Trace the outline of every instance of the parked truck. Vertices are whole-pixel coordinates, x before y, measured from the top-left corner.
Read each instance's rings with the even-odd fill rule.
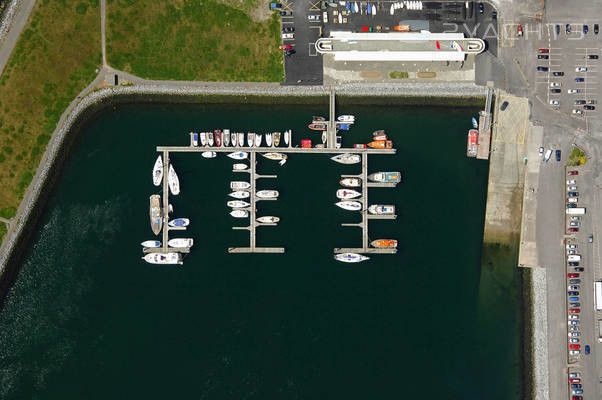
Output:
[[[571,262],[576,262],[581,261],[581,256],[577,254],[573,255],[568,255],[568,261]]]
[[[586,209],[582,207],[577,207],[575,208],[567,208],[566,210],[566,214],[569,215],[583,215],[586,213]]]
[[[600,281],[596,281],[595,284],[595,302],[596,310],[601,311],[602,311],[602,282]]]

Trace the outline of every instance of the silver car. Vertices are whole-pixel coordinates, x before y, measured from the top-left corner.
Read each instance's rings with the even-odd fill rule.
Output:
[[[579,319],[579,315],[575,314],[571,314],[570,316],[569,314],[569,320],[577,320]]]
[[[573,344],[579,343],[580,341],[580,340],[575,338],[571,338],[570,340],[569,338],[569,342]]]
[[[580,351],[578,350],[573,350],[569,351],[569,354],[572,355],[579,355],[580,353]]]
[[[580,325],[580,321],[576,320],[569,320],[568,323],[570,325]]]
[[[569,335],[569,337],[580,337],[580,332],[571,332],[567,335]]]

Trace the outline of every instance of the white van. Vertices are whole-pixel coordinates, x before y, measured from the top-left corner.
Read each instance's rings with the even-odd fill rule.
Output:
[[[579,255],[568,255],[568,261],[570,262],[577,261],[581,261],[581,256]]]
[[[547,162],[548,162],[550,158],[552,153],[552,149],[547,149],[549,150],[546,150],[544,157],[544,161]]]

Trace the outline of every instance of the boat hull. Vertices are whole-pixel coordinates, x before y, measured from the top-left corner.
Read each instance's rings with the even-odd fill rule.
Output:
[[[244,210],[238,210],[238,209],[230,212],[230,215],[235,218],[247,218],[249,215],[248,211]]]
[[[356,263],[364,261],[369,259],[369,257],[361,255],[362,254],[352,253],[344,253],[340,254],[337,254],[334,256],[335,260],[348,263]]]
[[[172,227],[185,227],[189,225],[190,221],[188,218],[179,218],[169,221],[168,225]]]
[[[151,254],[146,254],[143,258],[147,263],[168,265],[181,264],[183,263],[181,254],[177,253],[149,253]]]
[[[362,183],[361,178],[344,178],[340,180],[340,182],[341,186],[354,188],[352,187],[361,187]]]
[[[160,154],[157,158],[153,168],[153,183],[156,187],[160,185],[163,178],[163,164],[161,155]]]
[[[361,156],[357,154],[345,153],[346,154],[341,154],[331,157],[331,160],[343,164],[355,164],[360,162],[361,160]]]
[[[336,193],[337,198],[344,200],[357,198],[361,196],[361,193],[357,191],[349,189],[338,189]]]
[[[259,198],[276,198],[279,196],[279,192],[275,190],[261,190],[257,192],[256,195]]]
[[[192,247],[194,242],[192,238],[173,238],[175,239],[170,239],[168,242],[168,246],[174,248],[188,248]]]
[[[379,149],[389,149],[393,148],[392,141],[388,140],[376,140],[367,144],[368,147]]]
[[[369,214],[380,215],[394,215],[395,213],[395,206],[393,205],[371,205],[368,209]]]
[[[163,221],[161,207],[161,201],[159,195],[151,195],[150,198],[150,207],[149,211],[151,227],[152,230],[155,235],[159,234],[162,228]]]
[[[240,191],[235,191],[229,194],[229,196],[239,199],[249,198],[250,197],[250,193],[246,191],[244,191],[238,190]]]
[[[360,202],[354,201],[342,201],[335,203],[337,206],[346,210],[353,211],[358,211],[362,209],[362,205]]]
[[[279,153],[271,152],[269,153],[263,153],[262,155],[266,158],[270,159],[271,160],[277,160],[275,161],[283,160],[287,159],[287,155],[282,153]]]
[[[375,182],[388,183],[397,183],[401,182],[401,173],[399,172],[379,172],[368,175],[368,179],[371,181]]]
[[[257,222],[262,223],[275,223],[279,222],[280,218],[279,217],[271,216],[265,216],[257,218]]]
[[[178,195],[180,192],[180,186],[178,177],[174,169],[172,164],[169,165],[168,182],[169,188],[172,195]]]
[[[371,246],[377,248],[397,248],[398,243],[397,240],[391,239],[377,239],[379,240],[375,240],[370,243]]]
[[[232,201],[228,201],[227,204],[229,207],[236,208],[246,208],[250,206],[250,203],[240,200],[234,200]]]
[[[217,155],[217,153],[212,151],[201,152],[201,156],[205,158],[215,158]]]
[[[228,157],[238,160],[247,159],[248,157],[248,153],[246,152],[234,152],[236,153],[232,153],[228,154]]]

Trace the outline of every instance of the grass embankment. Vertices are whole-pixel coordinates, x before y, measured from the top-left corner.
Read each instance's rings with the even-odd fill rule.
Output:
[[[68,1],[64,0],[43,0],[37,2],[35,7],[4,72],[0,78],[0,186],[0,216],[12,217],[26,189],[33,177],[42,155],[61,115],[71,101],[96,75],[95,69],[101,64],[99,0]],[[0,241],[6,230],[0,228]]]
[[[585,164],[586,160],[586,154],[580,149],[576,147],[572,150],[572,151],[568,161],[567,166],[577,166]]]
[[[280,43],[280,22],[276,12],[264,22],[255,22],[251,16],[257,13],[255,7],[267,7],[267,3],[260,1],[241,2],[234,0],[226,0],[220,3],[214,0],[156,0],[151,2],[139,0],[108,0],[107,11],[107,51],[108,63],[114,67],[144,78],[154,79],[216,81],[281,81],[283,77],[282,52],[277,48]]]

